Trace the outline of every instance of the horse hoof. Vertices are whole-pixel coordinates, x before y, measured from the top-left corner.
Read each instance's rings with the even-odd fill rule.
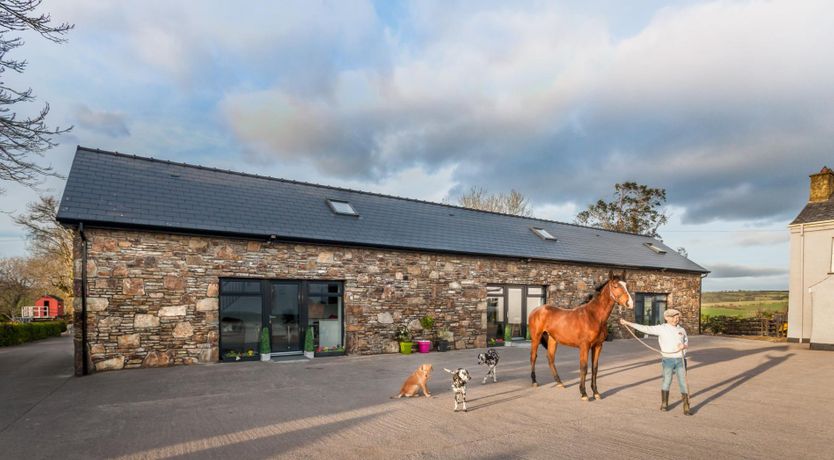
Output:
[[[602,398],[600,394],[594,394],[594,398],[597,400],[601,400]]]
[[[588,396],[582,396],[581,399],[583,401],[587,401],[589,400]]]
[[[562,382],[556,384],[557,387],[560,388],[564,389],[565,387],[565,386]]]
[[[538,383],[534,383],[536,382],[532,383],[532,387],[534,387],[534,388],[539,386]]]

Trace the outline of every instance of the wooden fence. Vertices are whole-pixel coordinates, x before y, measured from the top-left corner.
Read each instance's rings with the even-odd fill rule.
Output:
[[[730,335],[738,335],[759,336],[782,337],[786,336],[787,328],[787,323],[784,317],[778,315],[771,318],[764,318],[760,317],[752,318],[742,318],[722,316],[706,317],[702,323],[702,332]]]

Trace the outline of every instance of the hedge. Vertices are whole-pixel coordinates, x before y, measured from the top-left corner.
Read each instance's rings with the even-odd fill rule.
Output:
[[[0,323],[0,346],[11,346],[42,339],[59,336],[63,332],[67,330],[66,322],[62,321],[48,321],[46,322],[16,323]]]

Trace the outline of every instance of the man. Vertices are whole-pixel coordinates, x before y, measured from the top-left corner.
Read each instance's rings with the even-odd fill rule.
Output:
[[[681,316],[679,311],[674,309],[667,309],[664,314],[665,324],[653,326],[647,326],[629,322],[620,318],[620,324],[626,325],[644,333],[657,336],[662,356],[662,396],[661,411],[667,411],[669,394],[673,374],[676,375],[683,402],[683,413],[691,416],[688,390],[686,384],[685,351],[688,347],[688,338],[685,329],[679,325]]]

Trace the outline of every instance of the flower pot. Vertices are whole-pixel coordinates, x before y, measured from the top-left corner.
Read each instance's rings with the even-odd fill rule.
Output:
[[[419,340],[417,341],[418,347],[418,351],[421,353],[429,353],[431,349],[431,341],[427,340]]]
[[[304,354],[305,358],[312,359],[315,357],[315,352],[313,351],[304,351]]]
[[[449,350],[449,342],[446,340],[439,340],[437,343],[437,351],[440,352],[445,352]]]
[[[400,352],[403,354],[411,354],[412,352],[412,342],[400,342]]]
[[[271,355],[267,353],[265,354],[263,353],[259,356],[261,357],[261,361],[264,362],[271,361]]]

